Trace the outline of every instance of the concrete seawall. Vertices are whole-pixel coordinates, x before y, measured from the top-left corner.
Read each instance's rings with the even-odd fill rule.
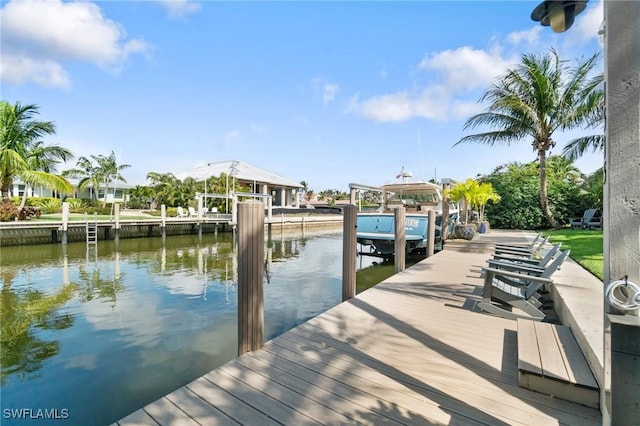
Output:
[[[0,247],[25,245],[46,244],[61,244],[62,221],[44,222],[25,222],[0,223]],[[265,233],[270,227],[271,232],[288,231],[303,231],[311,230],[318,231],[341,230],[342,224],[342,215],[325,215],[313,216],[290,216],[284,215],[274,216],[271,221],[265,224]],[[167,236],[178,235],[198,235],[202,226],[202,233],[232,232],[234,226],[227,221],[207,220],[172,219],[166,221],[165,232]],[[162,237],[161,219],[149,219],[149,220],[127,221],[121,219],[120,224],[119,238],[123,239],[127,238]],[[67,236],[67,242],[86,242],[86,222],[69,222]],[[115,221],[97,221],[98,229],[98,241],[114,240],[115,236]]]

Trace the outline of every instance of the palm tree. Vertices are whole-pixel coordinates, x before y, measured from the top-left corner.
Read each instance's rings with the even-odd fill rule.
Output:
[[[499,194],[496,192],[491,183],[485,182],[479,184],[478,189],[473,199],[473,206],[478,209],[479,215],[479,222],[484,222],[484,214],[486,206],[489,202],[495,203],[500,201],[501,198]]]
[[[91,157],[96,161],[100,176],[105,188],[104,191],[103,207],[106,207],[107,197],[109,186],[112,182],[121,182],[126,183],[126,179],[121,175],[121,171],[132,166],[125,164],[118,164],[114,151],[111,151],[109,156],[100,155]]]
[[[179,187],[182,182],[171,173],[149,172],[146,177],[150,182],[155,194],[154,200],[156,204],[164,204],[167,206],[176,207],[179,200]]]
[[[62,175],[80,179],[78,184],[78,188],[81,192],[91,184],[92,192],[91,198],[98,200],[98,191],[102,185],[104,189],[103,207],[106,207],[107,197],[109,186],[112,182],[116,181],[127,182],[121,174],[122,170],[131,166],[127,164],[118,165],[115,154],[112,150],[109,156],[101,155],[92,155],[88,158],[83,156],[78,159],[75,169],[66,170]]]
[[[68,159],[74,158],[70,150],[56,145],[44,145],[44,142],[38,141],[31,148],[27,158],[26,158],[29,170],[50,173],[55,173],[57,164]],[[29,187],[33,187],[28,183],[25,188],[19,208],[20,210],[25,206]]]
[[[53,164],[73,158],[71,151],[56,145],[44,146],[41,138],[47,135],[55,134],[55,127],[53,123],[35,120],[35,116],[39,114],[37,105],[23,105],[17,101],[13,106],[3,100],[0,104],[0,191],[4,200],[9,200],[11,187],[15,178],[19,178],[27,185],[38,185],[66,193],[73,193],[73,187],[66,179],[51,172]]]
[[[98,169],[91,159],[83,156],[78,158],[76,165],[76,168],[67,170],[63,172],[63,176],[66,176],[80,179],[78,183],[78,190],[82,191],[90,186],[90,198],[98,201],[97,190],[99,188],[101,177]]]
[[[604,93],[602,88],[603,74],[591,76],[599,58],[598,53],[583,61],[577,60],[575,66],[569,67],[565,61],[561,61],[556,51],[552,50],[546,55],[526,54],[522,56],[522,62],[517,68],[508,70],[506,74],[493,83],[489,90],[481,97],[480,102],[490,101],[487,110],[468,119],[464,126],[465,130],[483,125],[487,125],[498,129],[463,137],[455,145],[470,142],[477,142],[493,146],[499,144],[509,145],[528,137],[532,138],[531,144],[538,157],[540,172],[540,186],[539,193],[541,209],[548,223],[554,228],[559,225],[548,205],[546,174],[546,160],[548,151],[556,145],[551,135],[557,130],[563,131],[580,127],[591,127],[602,108]]]

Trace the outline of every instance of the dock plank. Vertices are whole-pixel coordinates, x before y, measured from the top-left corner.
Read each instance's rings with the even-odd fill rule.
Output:
[[[227,392],[213,383],[203,378],[200,378],[185,387],[198,397],[214,406],[220,411],[242,424],[256,424],[274,426],[280,424],[268,416],[263,412],[257,410],[253,407],[242,400]],[[179,400],[183,400],[179,396],[174,395]]]
[[[352,413],[365,407],[357,405],[354,401],[340,395],[336,389],[326,389],[317,383],[317,374],[291,361],[265,353],[258,356],[251,354],[240,357],[239,362],[248,368],[268,372],[272,380],[315,401],[325,407],[322,418],[327,420],[334,419],[333,411],[341,415],[344,421],[353,422],[358,421],[358,416]]]
[[[244,355],[207,374],[165,398],[201,424],[324,424],[391,424],[518,425],[602,424],[597,410],[518,387],[517,322],[483,313],[474,307],[482,288],[480,270],[491,252],[477,248],[466,250],[462,246],[444,251],[430,258],[283,334],[266,343],[262,349]],[[215,413],[208,423],[208,409]]]
[[[598,385],[588,365],[584,356],[581,352],[571,331],[568,327],[555,327],[559,344],[563,347],[562,353],[566,358],[565,362],[567,370],[573,383],[582,386],[597,389]]]
[[[516,378],[507,386],[493,386],[489,388],[477,387],[470,391],[479,380],[471,380],[468,374],[456,382],[452,378],[450,373],[460,369],[460,359],[448,354],[442,357],[431,355],[422,363],[411,362],[410,358],[420,352],[410,351],[410,357],[393,362],[392,358],[403,351],[395,351],[393,347],[384,348],[373,341],[366,349],[366,353],[375,352],[372,370],[392,378],[406,386],[416,386],[413,391],[422,396],[426,393],[441,405],[454,406],[455,410],[464,405],[454,401],[454,395],[459,395],[458,399],[466,402],[472,401],[481,406],[486,406],[485,410],[493,415],[485,424],[500,424],[500,418],[508,424],[543,424],[550,419],[539,410],[531,407],[531,401],[521,396],[532,394],[525,390],[519,392]],[[349,344],[334,341],[321,334],[307,334],[308,339],[314,340],[328,348],[334,348],[344,354],[351,354],[362,357],[362,352],[349,347]],[[550,397],[538,394],[552,406],[559,410],[566,406],[566,413],[557,413],[556,415],[569,421],[575,416],[575,404],[558,404]],[[425,366],[439,359],[452,361],[451,367],[425,371]],[[381,350],[388,365],[376,364]],[[348,370],[359,373],[363,370],[352,365]],[[293,333],[288,333],[287,338],[293,334],[301,334],[300,328],[296,328]],[[482,413],[465,413],[474,417],[482,417]],[[577,412],[584,412],[590,418],[589,411],[577,408]],[[400,369],[410,366],[405,375]],[[435,386],[425,388],[424,381]],[[502,395],[498,401],[494,396],[498,394]],[[393,388],[392,382],[384,385]],[[514,356],[512,361],[515,366],[516,361]],[[273,341],[279,344],[281,339]],[[459,412],[460,416],[466,414]]]
[[[197,426],[200,424],[197,422],[174,404],[166,397],[164,397],[144,407],[144,409],[154,420],[160,424],[170,424],[173,426]]]
[[[117,422],[117,425],[122,426],[144,426],[159,425],[147,412],[142,409],[134,412],[122,419]]]
[[[538,348],[540,355],[542,369],[544,377],[549,377],[568,382],[570,381],[564,360],[560,354],[557,339],[552,327],[548,324],[535,322],[534,325],[538,343]]]
[[[536,337],[534,321],[523,319],[518,319],[518,369],[533,373],[539,375],[543,374],[539,351],[538,350],[538,342]]]
[[[180,408],[197,422],[202,425],[221,426],[226,426],[239,425],[239,423],[224,413],[195,394],[185,386],[166,396],[167,399],[173,403],[180,406]]]
[[[228,364],[220,368],[220,370],[248,384],[254,388],[276,399],[291,409],[290,413],[295,413],[299,418],[301,423],[314,424],[321,424],[315,419],[322,419],[330,423],[344,423],[352,420],[320,404],[306,396],[306,391],[301,393],[293,390],[271,378],[272,370],[260,372],[247,367],[238,361],[238,363]]]
[[[226,365],[203,376],[208,381],[221,387],[256,410],[266,415],[275,421],[281,424],[320,424],[313,419],[286,405],[280,400],[253,387],[245,381],[250,379],[251,375],[249,372],[245,372],[245,380],[238,380],[237,377],[228,374],[225,370]],[[232,365],[236,361],[231,361]]]

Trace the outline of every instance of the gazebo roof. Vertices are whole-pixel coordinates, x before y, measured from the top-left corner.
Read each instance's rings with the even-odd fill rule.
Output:
[[[213,176],[219,176],[225,173],[231,177],[232,176],[241,181],[254,182],[265,184],[295,188],[302,188],[302,185],[292,180],[243,162],[239,161],[224,161],[220,162],[210,163],[207,165],[197,167],[181,175],[181,178],[190,177],[200,180]]]

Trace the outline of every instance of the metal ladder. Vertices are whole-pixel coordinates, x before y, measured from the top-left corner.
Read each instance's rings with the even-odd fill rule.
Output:
[[[96,245],[97,243],[98,226],[97,225],[97,213],[94,213],[94,217],[92,222],[89,221],[87,213],[85,213],[86,233],[86,241],[87,245],[93,244]]]

